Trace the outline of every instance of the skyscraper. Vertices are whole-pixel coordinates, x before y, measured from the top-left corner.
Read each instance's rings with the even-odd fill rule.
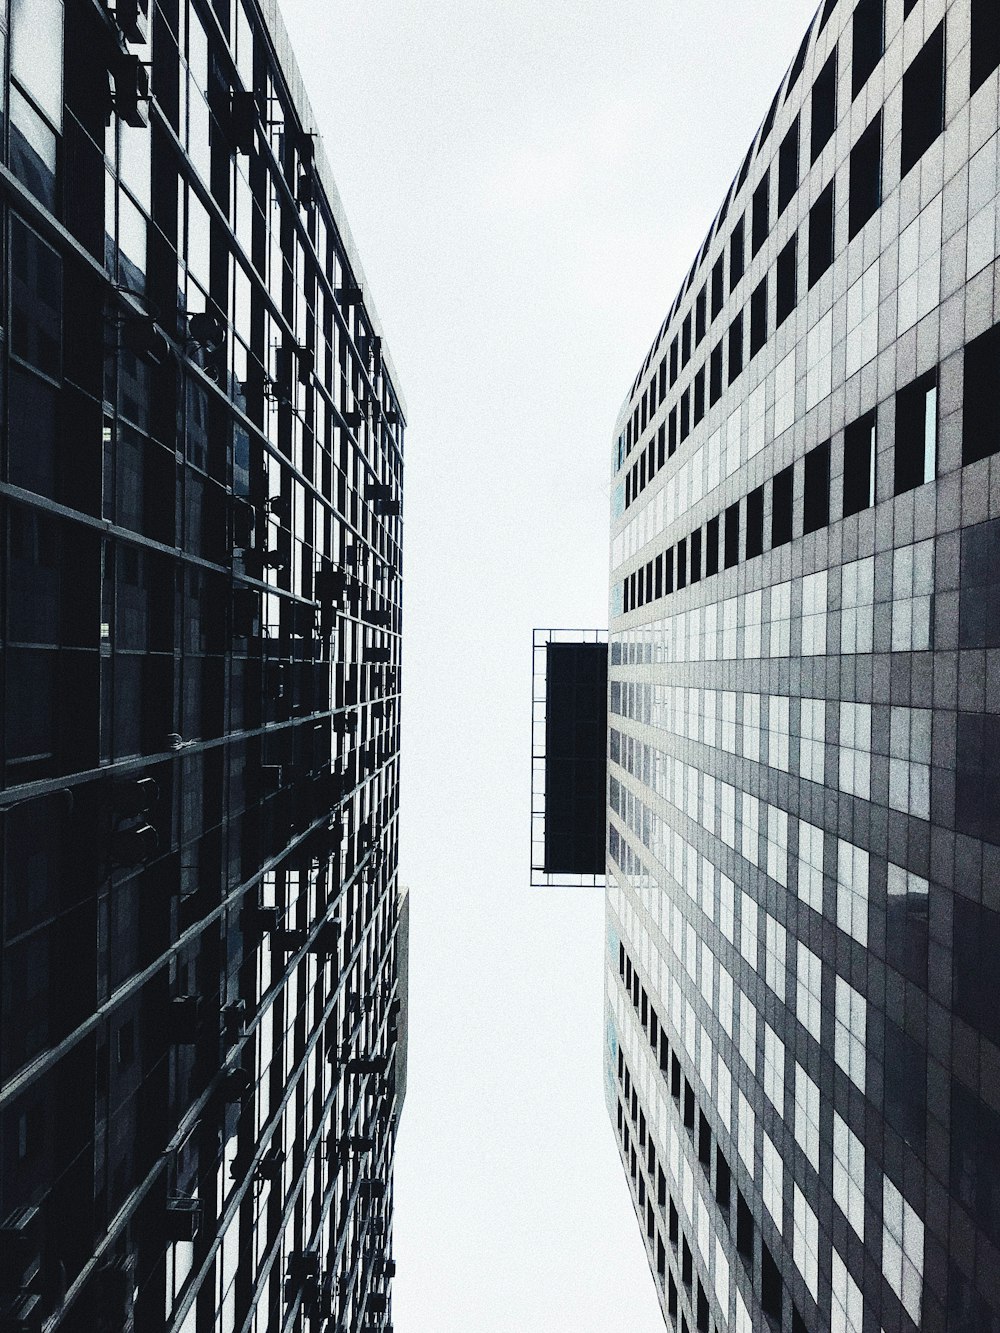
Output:
[[[680,1330],[979,1331],[1000,1328],[1000,675],[1000,133],[1000,10],[994,0],[824,0],[635,379],[615,429],[611,570],[606,1092],[666,1321]]]
[[[406,902],[398,887],[396,851],[404,402],[277,6],[257,0],[15,0],[0,7],[9,64],[5,84],[9,139],[2,181],[7,306],[3,322],[3,715],[0,1123],[0,1329],[91,1333],[390,1329],[392,1157],[404,1084]]]

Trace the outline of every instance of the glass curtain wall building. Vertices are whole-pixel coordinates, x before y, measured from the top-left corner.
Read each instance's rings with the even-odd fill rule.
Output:
[[[613,435],[605,1091],[666,1321],[679,1330],[987,1333],[1000,1328],[1000,579],[1000,9],[993,0],[824,0],[629,393]]]
[[[390,1329],[393,1144],[404,1084],[406,904],[396,877],[404,402],[276,5],[245,0],[2,0],[0,22],[4,62],[2,388],[2,945],[0,949],[0,1329],[91,1333]]]

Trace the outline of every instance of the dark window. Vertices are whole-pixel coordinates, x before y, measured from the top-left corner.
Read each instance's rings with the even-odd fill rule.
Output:
[[[674,548],[670,548],[664,554],[664,589],[665,595],[674,592]]]
[[[752,217],[751,228],[752,254],[756,255],[766,240],[769,233],[770,224],[769,213],[769,172],[765,172],[764,176],[754,193],[752,199]]]
[[[737,565],[739,558],[739,501],[725,509],[724,522],[724,565],[727,569]]]
[[[904,11],[904,18],[908,16],[915,6],[918,0],[904,0],[903,13]]]
[[[730,261],[729,284],[730,293],[735,288],[744,271],[744,219],[742,216],[734,225],[730,240]]]
[[[810,140],[811,162],[815,162],[823,148],[832,136],[836,127],[837,109],[837,53],[835,49],[831,54],[814,82],[811,97],[811,123]]]
[[[685,389],[680,400],[680,441],[682,442],[686,439],[690,432],[690,389]]]
[[[837,4],[838,0],[825,0],[822,13],[818,27],[818,32],[822,32],[833,12]]]
[[[972,0],[971,11],[971,48],[970,93],[974,93],[1000,65],[1000,9],[995,0]]]
[[[62,320],[63,286],[62,261],[59,254],[13,213],[10,219],[11,272],[11,306],[10,349],[13,354],[36,370],[53,379],[60,379],[62,367]]]
[[[1000,1153],[996,1152],[1000,1139],[1000,1115],[983,1103],[956,1078],[951,1085],[951,1144],[950,1183],[952,1195],[966,1208],[978,1227],[996,1244],[1000,1244]],[[961,1325],[970,1333],[982,1329],[995,1333],[996,1325],[992,1318]]]
[[[766,1315],[776,1320],[780,1326],[782,1322],[782,1299],[783,1291],[780,1271],[767,1245],[762,1243],[761,1276],[761,1307]]]
[[[722,395],[723,381],[723,347],[721,339],[712,350],[710,355],[709,372],[709,405],[714,405]]]
[[[876,417],[873,409],[846,426],[844,440],[844,476],[843,513],[845,517],[863,510],[875,503],[875,451]]]
[[[832,180],[809,211],[809,287],[811,288],[832,264],[834,251],[834,185]]]
[[[901,156],[901,175],[905,176],[942,132],[944,127],[944,24],[942,20],[904,73],[903,84]]]
[[[776,270],[776,325],[779,327],[795,308],[797,297],[797,237],[793,235],[778,256]]]
[[[720,313],[724,304],[724,254],[720,254],[712,269],[711,280],[711,315],[713,319]]]
[[[662,421],[658,427],[657,438],[657,459],[656,466],[658,470],[664,466],[665,458],[665,425]]]
[[[682,366],[686,366],[690,360],[692,344],[692,320],[690,311],[685,317],[682,323],[681,338],[681,344],[682,352],[681,356]]]
[[[851,152],[849,186],[849,240],[853,238],[878,209],[881,203],[881,185],[882,119],[880,111],[858,140]]]
[[[786,102],[791,94],[803,69],[811,34],[811,25],[802,40],[791,68],[785,98]]]
[[[891,863],[888,870],[887,889],[886,954],[889,965],[919,985],[927,986],[929,885],[927,881]]]
[[[800,120],[797,116],[783,139],[779,149],[778,168],[778,211],[779,217],[796,193],[799,181],[799,156],[800,152],[799,137]]]
[[[678,337],[675,335],[670,347],[670,385],[672,388],[677,379],[678,373],[678,354],[679,350],[678,343]]]
[[[830,472],[830,442],[826,441],[807,453],[804,460],[804,481],[803,532],[808,533],[819,529],[829,524]]]
[[[676,404],[670,411],[668,415],[668,457],[673,455],[676,451],[677,447],[677,409]]]
[[[694,583],[700,581],[702,573],[702,531],[699,529],[691,533],[690,540],[690,583]]]
[[[768,333],[767,322],[767,279],[766,274],[752,293],[750,307],[750,345],[749,349],[751,358],[763,347],[767,340]]]
[[[995,797],[1000,787],[1000,716],[993,714],[976,714],[959,712],[958,718],[956,773],[956,827],[958,831],[1000,845],[1000,804]],[[991,1009],[991,1040],[1000,1041],[1000,1007]],[[1000,969],[1000,925],[994,928],[994,967]],[[1000,916],[990,913],[996,922],[1000,922]],[[958,951],[956,946],[955,959],[958,966]],[[1000,989],[994,989],[993,995],[1000,994]]]
[[[708,521],[706,527],[705,550],[705,573],[706,577],[717,574],[719,566],[719,519],[716,517]]]
[[[757,147],[757,154],[760,154],[772,130],[779,102],[780,92],[780,86],[775,94],[764,121],[762,125]]]
[[[790,465],[775,475],[772,484],[772,502],[771,545],[774,549],[792,540],[793,467]]]
[[[704,284],[696,299],[695,310],[695,340],[697,345],[704,338],[706,331],[707,290]]]
[[[662,553],[656,556],[654,563],[654,598],[659,599],[663,594],[663,560]]]
[[[884,0],[858,0],[853,16],[852,85],[852,98],[857,96],[878,64],[884,49]]]
[[[658,375],[658,398],[661,404],[666,395],[667,384],[666,379],[667,366],[666,365],[666,356],[665,354],[660,363]]]
[[[953,952],[953,984],[954,1008],[957,1015],[995,1043],[1000,1036],[1000,1015],[995,1000],[1000,990],[1000,913],[956,893],[954,899]],[[960,723],[967,715],[959,714]]]
[[[716,1201],[720,1207],[727,1210],[730,1206],[731,1188],[731,1173],[729,1165],[721,1149],[716,1145],[716,1172],[715,1195]]]
[[[693,384],[693,408],[694,424],[696,425],[703,419],[705,412],[705,370],[703,366],[696,373]]]
[[[963,443],[962,462],[966,465],[1000,451],[1000,323],[968,343],[965,352],[963,408]]]
[[[677,543],[676,550],[676,585],[678,590],[683,589],[687,583],[687,558],[686,539],[682,539]]]
[[[746,530],[745,547],[747,559],[754,558],[763,552],[764,487],[757,487],[746,496]]]
[[[894,458],[894,494],[898,495],[932,480],[936,471],[937,427],[937,370],[928,373],[900,390],[896,396]]]
[[[925,1143],[927,1067],[926,1050],[906,1033],[888,1016],[885,1025],[884,1069],[885,1073],[885,1118],[907,1143],[923,1156]]]
[[[961,560],[959,626],[959,647],[991,648],[1000,647],[1000,520],[991,520],[965,529],[961,536]]]
[[[731,385],[743,370],[743,317],[742,312],[735,316],[730,326],[728,336],[728,381]]]
[[[737,1190],[737,1232],[736,1237],[737,1251],[743,1258],[752,1264],[754,1251],[754,1226],[752,1212],[741,1190]]]

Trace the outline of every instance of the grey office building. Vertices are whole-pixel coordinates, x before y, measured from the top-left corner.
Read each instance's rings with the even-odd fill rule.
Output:
[[[608,1104],[665,1318],[677,1330],[996,1333],[1000,1326],[1000,680],[1000,9],[995,0],[827,0],[816,14],[634,383],[613,432],[605,1073]]]
[[[4,103],[0,203],[4,248],[0,486],[0,701],[0,1331],[11,1333],[278,1333],[307,1328],[339,1333],[391,1329],[392,1159],[404,1083],[406,900],[398,886],[397,845],[404,404],[390,357],[276,4],[249,0],[0,0]]]

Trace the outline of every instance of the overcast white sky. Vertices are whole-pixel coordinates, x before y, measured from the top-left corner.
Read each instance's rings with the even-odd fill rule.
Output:
[[[663,1326],[602,1096],[602,892],[529,888],[530,682],[532,626],[606,626],[610,439],[618,409],[815,8],[815,0],[282,0],[282,6],[407,401],[401,867],[412,894],[410,1081],[397,1148],[395,1333],[657,1333]]]

